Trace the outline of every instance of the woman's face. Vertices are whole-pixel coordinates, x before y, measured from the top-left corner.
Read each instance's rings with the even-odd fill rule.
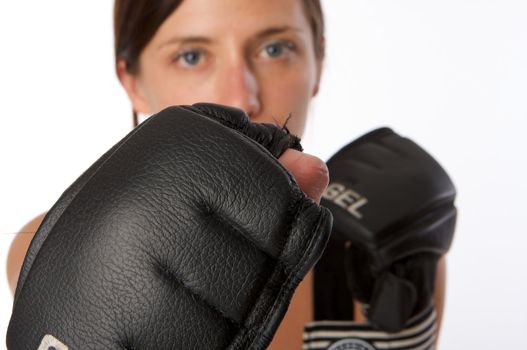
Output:
[[[185,0],[163,23],[139,56],[139,72],[135,76],[125,72],[123,62],[118,63],[119,76],[137,112],[152,114],[170,105],[210,102],[234,106],[245,110],[253,121],[283,124],[290,112],[292,116],[287,125],[293,133],[301,135],[304,129],[310,98],[315,95],[318,89],[321,65],[314,52],[313,36],[301,0]]]

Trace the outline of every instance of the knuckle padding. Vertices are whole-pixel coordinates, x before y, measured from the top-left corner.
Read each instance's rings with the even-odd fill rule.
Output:
[[[227,348],[232,349],[265,348],[284,314],[295,287],[320,256],[329,236],[331,221],[330,213],[305,197],[292,178],[271,153],[265,152],[260,144],[230,128],[219,126],[217,121],[188,108],[170,107],[144,122],[90,168],[64,194],[48,214],[30,247],[17,289],[14,310],[8,333],[8,345],[14,349],[37,348],[44,334],[53,334],[74,348],[91,349],[148,349]]]

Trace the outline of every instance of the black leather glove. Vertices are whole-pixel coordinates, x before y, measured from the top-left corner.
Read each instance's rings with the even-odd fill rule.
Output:
[[[437,260],[449,250],[454,233],[456,214],[454,203],[456,192],[450,178],[439,164],[425,151],[409,139],[400,136],[388,128],[381,128],[363,136],[342,149],[327,162],[331,180],[321,203],[332,211],[334,218],[334,236],[322,261],[327,260],[326,255],[333,251],[346,257],[346,265],[340,268],[346,271],[352,295],[364,305],[367,318],[373,326],[384,331],[397,332],[404,328],[411,317],[430,307],[434,290]]]
[[[292,177],[276,159],[288,148],[301,149],[297,138],[272,125],[250,124],[246,115],[240,110],[209,104],[191,106],[170,107],[152,117],[135,129],[105,154],[68,188],[47,215],[30,245],[19,279],[7,339],[9,349],[96,349],[263,349],[267,347],[284,315],[295,288],[321,255],[331,231],[331,214],[303,194]]]

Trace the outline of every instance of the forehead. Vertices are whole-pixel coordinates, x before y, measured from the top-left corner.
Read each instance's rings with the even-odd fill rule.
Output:
[[[305,15],[302,0],[184,0],[181,4],[161,25],[153,40],[160,42],[172,36],[202,36],[211,37],[234,33],[239,36],[250,36],[269,27],[281,27],[288,26],[305,31],[310,31],[308,20]]]

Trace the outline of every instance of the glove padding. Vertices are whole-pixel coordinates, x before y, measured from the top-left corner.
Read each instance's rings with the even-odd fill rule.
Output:
[[[400,331],[411,317],[431,305],[438,259],[448,251],[454,234],[456,211],[453,203],[456,193],[453,183],[442,167],[425,151],[412,141],[398,135],[388,128],[381,128],[365,135],[343,148],[327,162],[331,181],[320,203],[332,211],[334,219],[334,239],[348,241],[345,267],[353,296],[364,304],[367,318],[376,328],[390,332]]]
[[[276,159],[288,148],[301,149],[297,138],[289,134],[287,129],[265,124],[251,124],[243,111],[211,104],[199,104],[192,106],[170,107],[150,118],[131,132],[87,170],[61,197],[47,215],[31,243],[19,279],[7,339],[8,349],[35,349],[40,346],[74,349],[263,349],[267,347],[284,315],[295,288],[321,255],[331,231],[331,214],[303,194],[292,177]]]

